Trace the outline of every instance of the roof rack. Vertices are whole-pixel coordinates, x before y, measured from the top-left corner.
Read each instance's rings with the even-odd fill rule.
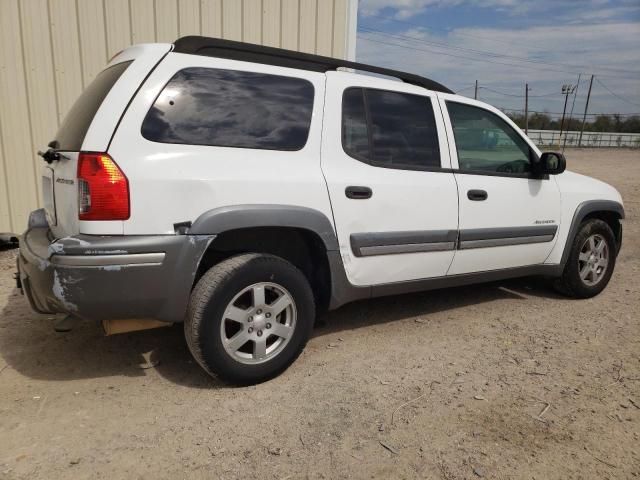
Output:
[[[184,36],[174,42],[174,52],[207,56],[252,62],[285,67],[321,72],[335,70],[340,67],[363,71],[398,78],[404,82],[438,92],[455,93],[438,82],[413,74],[345,60],[270,47],[222,39],[198,36]]]

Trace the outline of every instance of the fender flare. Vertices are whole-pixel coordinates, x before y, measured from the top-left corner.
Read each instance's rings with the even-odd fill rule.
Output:
[[[625,219],[625,214],[624,207],[618,202],[610,200],[589,200],[579,204],[574,213],[563,251],[560,265],[563,270],[570,254],[572,241],[575,237],[582,222],[587,215],[596,212],[612,212],[618,215],[620,219]]]
[[[192,224],[188,233],[194,235],[217,235],[227,231],[244,228],[267,227],[285,227],[298,228],[311,231],[318,235],[323,242],[327,251],[335,251],[339,250],[337,237],[332,224],[325,214],[312,208],[287,205],[269,204],[244,204],[216,208],[202,213]]]

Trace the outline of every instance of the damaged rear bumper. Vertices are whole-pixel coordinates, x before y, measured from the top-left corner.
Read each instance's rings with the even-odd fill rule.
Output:
[[[20,252],[18,260],[19,282],[33,309],[40,313],[64,313],[91,320],[104,320],[142,318],[150,318],[170,322],[182,322],[186,311],[190,293],[201,257],[214,236],[200,235],[112,236],[79,235],[52,240],[48,227],[31,227],[20,239]]]

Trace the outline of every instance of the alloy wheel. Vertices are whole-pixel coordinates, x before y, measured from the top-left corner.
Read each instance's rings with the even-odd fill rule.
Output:
[[[584,284],[588,286],[593,286],[600,282],[606,273],[609,262],[609,247],[607,242],[603,236],[599,234],[595,234],[588,237],[580,250],[578,261],[579,275]]]
[[[248,286],[237,294],[226,307],[220,329],[222,341],[225,350],[234,360],[247,364],[257,364],[271,360],[283,350],[291,338],[295,329],[297,313],[293,297],[283,286],[270,282],[262,282]]]

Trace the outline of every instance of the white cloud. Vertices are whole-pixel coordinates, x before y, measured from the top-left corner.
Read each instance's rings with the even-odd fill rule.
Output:
[[[620,18],[624,16],[629,18],[632,13],[637,14],[640,10],[640,6],[636,0],[622,0],[622,5],[612,6],[610,0],[584,0],[577,6],[575,0],[532,1],[512,0],[360,0],[359,7],[360,13],[366,16],[378,15],[385,9],[390,9],[392,18],[399,20],[405,20],[426,12],[429,7],[436,8],[444,8],[462,5],[492,9],[506,13],[512,16],[529,14],[533,12],[542,13],[552,10],[557,11],[562,8],[569,9],[568,20],[573,22],[594,19],[609,19],[615,17]],[[555,17],[556,21],[561,19]]]
[[[522,13],[528,10],[533,5],[516,0],[360,0],[359,8],[361,13],[366,16],[376,15],[385,9],[394,9],[393,18],[401,20],[407,19],[425,12],[428,7],[451,7],[464,4],[487,8],[495,8],[499,10],[509,9],[513,13]]]
[[[421,13],[425,11],[426,7],[443,2],[440,0],[361,0],[359,6],[360,11],[364,16],[376,15],[386,8],[390,8],[395,9],[394,18],[401,19],[406,19]]]

